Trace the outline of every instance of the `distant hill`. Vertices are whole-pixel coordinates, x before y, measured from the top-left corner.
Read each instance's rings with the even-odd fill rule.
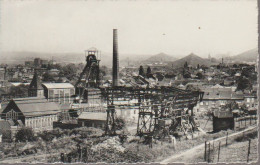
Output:
[[[210,66],[211,64],[211,62],[209,60],[205,59],[202,58],[197,55],[196,55],[192,53],[180,59],[170,63],[170,64],[167,66],[176,68],[183,67],[185,63],[186,62],[193,67],[197,67],[198,63],[200,65]]]
[[[237,62],[256,62],[258,55],[258,49],[256,48],[254,49],[252,49],[237,55],[229,57],[229,59],[234,61]]]
[[[172,62],[177,60],[177,58],[166,54],[164,53],[161,53],[154,55],[143,61],[146,62]]]
[[[51,60],[52,58],[57,62],[62,64],[73,63],[81,63],[85,64],[86,62],[84,51],[80,52],[62,53],[55,53],[35,52],[29,52],[23,51],[25,52],[0,52],[0,63],[11,65],[24,64],[25,61],[33,61],[35,57],[36,58],[39,58],[47,60]],[[130,62],[130,64],[137,64],[135,63],[140,62],[143,60],[148,56],[146,55],[125,54],[119,54],[119,63],[120,67],[125,66]],[[104,65],[108,67],[112,67],[112,53],[102,52],[101,56],[99,59],[101,58],[100,65]]]

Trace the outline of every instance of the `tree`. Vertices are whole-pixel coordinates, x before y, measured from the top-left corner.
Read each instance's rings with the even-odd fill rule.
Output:
[[[139,75],[143,76],[144,78],[145,76],[144,70],[142,64],[139,69]]]
[[[191,78],[191,74],[189,73],[190,72],[185,69],[183,69],[183,78]]]
[[[31,141],[35,141],[36,139],[35,135],[34,137],[34,133],[32,129],[32,128],[25,127],[23,128],[22,128],[17,132],[15,136],[16,140],[16,141],[21,142]]]
[[[184,68],[188,68],[188,65],[187,60],[184,64]]]
[[[197,69],[201,68],[200,67],[199,63],[197,66]]]
[[[74,79],[78,69],[77,69],[76,65],[71,63],[71,64],[66,65],[63,67],[62,68],[60,71],[60,75],[62,75],[66,77],[67,79],[72,80]]]
[[[196,78],[199,79],[203,79],[203,76],[201,72],[199,72],[196,74]]]
[[[223,106],[222,105],[222,109],[226,109],[225,110],[227,109],[231,111],[236,109],[240,109],[239,108],[238,104],[234,101],[230,101],[227,103]]]
[[[252,89],[252,85],[250,81],[248,81],[250,80],[241,76],[237,81],[237,90],[236,88],[237,91],[241,90],[242,91],[246,89]]]
[[[126,123],[124,119],[120,117],[119,117],[115,119],[115,124],[116,130],[123,130],[121,129],[125,128]]]
[[[149,78],[152,76],[152,72],[150,66],[148,66],[146,75],[148,79]]]
[[[45,72],[42,77],[43,77],[42,80],[42,81],[46,82],[50,82],[55,81],[53,75],[52,75],[47,72]]]
[[[22,84],[18,86],[12,86],[9,91],[9,94],[14,97],[28,97],[28,90],[29,86],[27,85]]]
[[[12,140],[12,136],[10,135],[12,135],[11,130],[3,130],[2,133],[2,139],[7,141],[11,141]]]

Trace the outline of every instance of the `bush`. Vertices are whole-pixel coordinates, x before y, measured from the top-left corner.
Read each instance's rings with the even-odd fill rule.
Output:
[[[10,142],[12,141],[12,135],[10,134],[12,134],[10,130],[6,130],[2,131],[2,137],[3,141]]]
[[[16,139],[16,141],[21,142],[31,141],[35,141],[36,140],[36,136],[35,138],[34,133],[32,129],[30,128],[25,127],[21,129],[16,133],[15,137]]]
[[[38,137],[41,137],[44,141],[48,141],[48,142],[53,140],[55,138],[60,138],[63,134],[64,136],[64,131],[63,133],[60,129],[56,128],[56,129],[49,131],[44,131],[38,134]]]
[[[115,119],[115,124],[116,130],[123,130],[121,129],[125,128],[126,123],[124,119],[120,117],[119,117]]]

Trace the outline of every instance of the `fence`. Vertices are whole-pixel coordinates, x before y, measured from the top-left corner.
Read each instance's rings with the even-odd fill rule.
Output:
[[[228,131],[225,138],[221,140],[215,141],[216,140],[209,141],[205,141],[204,160],[204,161],[209,163],[226,162],[230,162],[234,161],[241,162],[248,162],[250,161],[257,160],[257,149],[255,148],[257,144],[257,133],[256,129],[254,129],[247,132],[244,132],[238,135],[230,137],[228,133]],[[253,142],[254,145],[252,145],[252,140]]]
[[[239,129],[244,128],[248,126],[253,125],[257,123],[257,116],[255,115],[249,115],[247,116],[239,117],[235,118],[235,129]]]

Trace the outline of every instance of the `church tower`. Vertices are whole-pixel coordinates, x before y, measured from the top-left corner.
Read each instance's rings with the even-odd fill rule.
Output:
[[[39,77],[38,76],[37,72],[35,72],[32,80],[29,87],[28,92],[28,97],[43,97],[44,95],[43,87],[41,86],[41,82]]]

